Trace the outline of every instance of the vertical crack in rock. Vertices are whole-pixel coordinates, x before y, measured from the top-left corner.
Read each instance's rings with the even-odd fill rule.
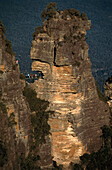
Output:
[[[39,79],[39,81],[35,81],[32,85],[37,92],[37,96],[41,99],[47,100],[50,102],[49,109],[54,112],[54,115],[50,116],[49,121],[48,121],[51,128],[51,136],[50,136],[52,152],[53,159],[59,164],[63,164],[67,168],[70,162],[75,162],[79,161],[79,156],[86,152],[90,152],[95,151],[99,149],[101,145],[101,132],[100,128],[105,124],[109,124],[109,114],[110,116],[108,105],[99,99],[96,88],[95,81],[91,72],[91,64],[90,60],[88,56],[88,46],[85,40],[86,31],[90,29],[90,21],[73,15],[68,17],[64,15],[64,11],[61,11],[59,15],[44,22],[44,27],[47,33],[39,33],[36,37],[32,42],[31,55],[31,59],[35,61],[32,62],[32,70],[42,71],[44,75],[44,79]],[[43,40],[40,40],[40,37],[43,37]],[[39,59],[39,62],[33,59]]]
[[[54,63],[53,61],[54,65],[56,65],[56,61],[55,63],[56,59],[56,47],[54,47]]]

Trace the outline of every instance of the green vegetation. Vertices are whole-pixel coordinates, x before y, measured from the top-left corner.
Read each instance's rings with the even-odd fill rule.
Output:
[[[32,138],[35,139],[31,142],[33,142],[33,147],[36,146],[37,146],[41,143],[45,142],[45,136],[49,134],[50,127],[47,122],[49,117],[49,113],[46,110],[49,104],[49,102],[42,100],[41,101],[38,97],[37,99],[37,95],[35,91],[36,90],[31,89],[30,87],[26,86],[24,89],[23,94],[26,98],[29,104],[30,108],[32,112],[35,111],[36,113],[31,115],[31,122],[33,127],[32,134]]]
[[[112,166],[112,128],[108,127],[110,126],[105,125],[101,128],[102,130],[102,137],[101,135],[103,142],[101,148],[96,152],[94,152],[90,154],[85,153],[84,155],[80,157],[80,164],[74,164],[72,163],[71,165],[74,170],[97,170],[95,169],[102,170],[111,170]]]
[[[25,80],[25,78],[24,74],[20,73],[20,79]]]
[[[31,87],[30,88],[27,84],[24,89],[23,94],[26,98],[29,104],[30,108],[32,112],[35,111],[37,111],[41,113],[43,111],[45,111],[49,104],[49,102],[42,100],[41,101],[38,97],[37,99],[37,94],[35,90],[34,91]]]
[[[73,20],[74,16],[81,18],[83,19],[81,20],[86,20],[88,19],[86,15],[85,13],[84,15],[83,11],[80,15],[80,12],[77,10],[72,8],[70,9],[64,9],[61,14],[59,9],[57,9],[56,4],[55,2],[50,2],[42,12],[41,14],[41,18],[43,22],[46,20],[50,20],[51,18],[55,18],[57,13],[57,15],[60,14],[65,21],[67,18],[68,17],[72,18]],[[38,32],[39,33],[45,32],[42,26],[35,28],[35,31],[32,35],[32,36],[34,40],[37,34],[38,36]],[[75,26],[72,28],[76,30],[79,26]]]
[[[42,21],[46,21],[44,20],[49,19],[55,17],[57,11],[58,12],[60,13],[60,11],[61,10],[57,9],[56,4],[55,2],[50,2],[52,3],[49,3],[45,9],[43,11],[41,15],[41,17]],[[63,12],[62,17],[63,19],[67,19],[67,16],[70,16],[72,18],[75,16],[82,18],[82,20],[87,20],[88,19],[85,13],[82,12],[80,15],[80,12],[77,10],[72,8],[70,9],[64,9]]]
[[[48,4],[46,8],[47,9],[44,9],[41,15],[42,22],[43,21],[47,19],[49,19],[56,15],[57,8],[56,7],[56,3],[54,2],[52,2]]]
[[[7,161],[7,150],[5,146],[1,140],[0,141],[0,167],[4,167],[3,166]]]
[[[0,107],[3,113],[6,114],[7,114],[7,110],[6,105],[2,102],[0,102]]]
[[[0,21],[0,27],[2,30],[5,35],[6,30],[1,20]]]
[[[10,41],[6,39],[5,42],[6,48],[6,52],[7,52],[12,55],[13,55],[13,51],[11,42]]]
[[[33,39],[35,39],[36,35],[38,35],[40,33],[46,32],[44,31],[42,26],[38,26],[40,27],[36,27],[35,30],[35,31],[32,35]]]
[[[30,153],[26,159],[24,155],[25,154],[21,154],[20,159],[20,164],[21,170],[37,170],[38,168],[38,170],[42,168],[36,166],[36,162],[41,159],[40,158],[37,154],[37,156]]]
[[[16,70],[17,66],[17,64],[14,64],[12,67],[13,70]]]
[[[17,124],[17,122],[15,122],[15,117],[14,113],[11,113],[9,117],[8,118],[8,126],[11,127]]]
[[[74,16],[80,17],[80,12],[78,10],[74,9],[64,9],[63,12],[62,18],[65,19],[67,19],[67,16],[70,16],[72,19],[73,17]]]
[[[110,77],[105,81],[108,82],[110,85],[112,82],[112,76]]]
[[[10,41],[6,39],[4,33],[5,35],[6,30],[3,24],[2,23],[1,19],[0,21],[0,29],[2,29],[3,35],[2,33],[2,37],[5,41],[6,51],[7,52],[12,55],[15,55],[14,51],[13,53],[12,45]]]
[[[63,12],[62,18],[65,19],[67,19],[67,16],[70,16],[72,19],[75,15],[76,16],[80,18],[82,18],[82,20],[88,20],[88,16],[87,18],[86,13],[81,12],[83,13],[79,14],[81,13],[77,10],[72,8],[70,9],[64,9]],[[73,27],[76,29],[77,29],[77,25],[76,28],[75,27],[75,26]]]
[[[31,115],[31,121],[32,125],[31,136],[30,148],[30,152],[27,158],[22,159],[21,166],[22,168],[20,169],[24,169],[28,170],[27,169],[29,166],[32,170],[37,168],[36,166],[35,168],[35,163],[40,159],[38,155],[37,154],[38,150],[38,146],[43,143],[45,143],[45,136],[47,136],[50,132],[49,133],[50,127],[47,121],[48,121],[49,116],[49,112],[46,111],[47,108],[49,104],[49,102],[42,100],[38,99],[35,90],[31,89],[32,88],[26,85],[23,91],[23,95],[25,96],[27,101],[28,101],[30,108],[33,113]]]
[[[50,132],[49,133],[50,127],[50,125],[49,127],[47,120],[48,122],[48,117],[49,117],[48,113],[47,113],[44,111],[40,113],[38,111],[36,114],[32,114],[31,117],[31,121],[33,128],[32,134],[32,138],[35,139],[31,142],[33,142],[33,147],[36,146],[38,146],[40,144],[45,143],[45,136],[47,136]]]
[[[69,14],[71,15],[80,16],[80,12],[78,10],[74,9],[68,9]]]

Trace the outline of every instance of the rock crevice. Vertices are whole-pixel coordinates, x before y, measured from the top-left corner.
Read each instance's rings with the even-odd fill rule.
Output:
[[[53,159],[59,164],[63,164],[66,168],[70,162],[77,162],[82,154],[86,152],[90,152],[95,151],[101,147],[101,141],[100,137],[101,133],[100,127],[104,125],[109,123],[109,110],[108,105],[99,99],[96,88],[95,81],[91,72],[91,64],[90,60],[88,56],[88,46],[85,39],[86,31],[90,29],[90,20],[84,20],[76,16],[72,18],[66,19],[62,17],[63,12],[61,12],[61,17],[59,14],[57,18],[52,18],[44,22],[44,29],[45,33],[39,33],[32,42],[31,52],[32,66],[32,71],[41,71],[44,75],[43,79],[40,79],[31,86],[36,90],[38,98],[46,100],[50,102],[49,110],[54,111],[54,115],[50,116],[49,120],[49,124],[51,128],[51,135],[50,137],[51,141],[52,153]]]

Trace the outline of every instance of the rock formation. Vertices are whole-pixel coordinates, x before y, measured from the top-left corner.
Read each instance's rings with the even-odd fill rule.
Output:
[[[35,112],[31,113],[32,110],[25,95],[23,96],[26,87],[25,79],[20,78],[25,76],[20,73],[18,62],[15,59],[14,54],[12,50],[12,46],[10,41],[6,39],[5,34],[5,29],[2,23],[0,21],[0,169],[7,170],[11,170],[18,169],[16,170],[27,169],[32,169],[32,167],[36,167],[37,170],[40,167],[44,169],[46,168],[52,168],[51,143],[50,143],[49,136],[43,134],[48,134],[49,129],[44,131],[42,128],[50,128],[46,124],[46,120],[45,116],[38,116],[36,118],[36,112],[41,113],[43,111],[44,113],[44,108],[46,104],[49,105],[48,102],[42,101],[36,98],[35,100],[39,102],[40,105],[44,104],[44,107],[40,106],[41,110],[41,112],[39,112],[36,106]],[[37,138],[37,145],[35,144],[36,139],[34,140],[35,136],[32,131],[34,131],[34,124],[36,120],[40,121],[40,117],[43,121],[42,124],[43,126],[40,125],[41,133],[36,135],[38,138],[41,136],[43,140],[45,136],[45,142],[40,142]],[[32,117],[36,119],[32,124]],[[34,147],[36,149],[30,149]],[[40,157],[40,159],[36,158]]]
[[[110,77],[106,80],[105,85],[104,83],[105,96],[108,97],[108,101],[107,102],[110,108],[112,114],[112,76]]]
[[[101,133],[101,127],[105,124],[109,124],[109,109],[107,103],[99,99],[96,88],[95,81],[91,72],[91,63],[88,54],[89,49],[85,39],[86,31],[90,29],[91,22],[87,18],[82,15],[74,14],[69,11],[65,10],[60,12],[56,12],[56,15],[51,18],[44,21],[43,26],[43,30],[35,36],[32,42],[31,52],[32,66],[32,71],[39,71],[43,73],[43,79],[40,79],[33,84],[32,85],[35,90],[36,90],[38,98],[51,102],[48,109],[55,112],[49,119],[49,124],[51,128],[51,133],[50,140],[51,138],[52,155],[54,160],[59,164],[63,164],[66,169],[70,162],[77,162],[82,154],[86,152],[90,152],[95,151],[100,148],[102,142],[100,137]]]
[[[22,153],[26,155],[26,157],[29,151],[29,144],[30,124],[31,124],[30,117],[30,111],[28,103],[27,103],[25,98],[22,93],[24,87],[25,81],[20,80],[20,75],[19,66],[16,62],[14,55],[12,52],[11,44],[10,43],[6,38],[4,32],[3,26],[0,22],[0,137],[1,147],[2,149],[2,144],[6,150],[7,154],[3,158],[4,162],[2,162],[2,155],[0,158],[0,167],[2,166],[4,170],[11,169],[20,169],[18,159],[21,154]]]

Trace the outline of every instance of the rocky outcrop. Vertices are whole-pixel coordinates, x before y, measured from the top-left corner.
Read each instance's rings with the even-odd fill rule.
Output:
[[[11,42],[6,39],[5,34],[5,29],[2,23],[0,21],[0,169],[8,170],[9,169],[13,170],[14,169],[30,169],[34,168],[39,169],[40,166],[43,169],[52,168],[52,164],[51,147],[49,136],[48,137],[49,132],[49,124],[48,127],[46,122],[47,118],[47,115],[43,116],[45,111],[44,109],[47,102],[39,100],[36,97],[34,101],[30,100],[34,105],[35,100],[39,106],[40,111],[36,105],[32,112],[31,105],[27,98],[29,96],[25,96],[25,89],[27,89],[27,94],[31,95],[30,92],[32,92],[32,95],[36,93],[30,88],[28,90],[26,84],[26,83],[21,74],[19,69],[19,65],[15,58],[12,48]],[[42,123],[35,125],[35,121],[37,124],[39,121],[43,121]],[[36,128],[36,132],[41,131],[39,135],[34,132]],[[41,113],[43,115],[37,115]],[[46,129],[44,128],[48,128],[48,130]]]
[[[19,158],[22,153],[26,156],[27,156],[29,151],[30,135],[31,124],[30,115],[30,109],[28,103],[27,103],[25,98],[22,93],[25,84],[25,80],[20,80],[20,75],[19,66],[16,62],[14,55],[12,52],[11,45],[9,41],[6,38],[3,31],[3,26],[4,25],[0,24],[0,140],[6,149],[7,154],[5,156],[3,160],[6,158],[6,162],[2,162],[2,158],[0,157],[1,158],[0,163],[0,167],[1,167],[6,170],[7,169],[20,169]]]
[[[106,80],[105,85],[104,83],[105,96],[108,97],[108,101],[107,102],[110,108],[112,114],[112,76],[110,77]]]
[[[86,152],[90,152],[95,151],[101,147],[101,141],[100,137],[101,133],[100,127],[104,125],[109,123],[109,110],[108,105],[99,99],[96,88],[95,81],[91,72],[91,64],[90,60],[88,56],[88,47],[85,36],[86,34],[86,30],[90,30],[90,21],[75,15],[65,15],[64,11],[62,12],[57,12],[55,17],[45,21],[43,25],[44,33],[39,33],[32,42],[31,52],[32,66],[32,71],[39,71],[43,73],[43,79],[40,79],[33,84],[32,85],[36,91],[39,98],[51,102],[48,109],[55,112],[49,119],[49,124],[51,128],[51,133],[50,140],[51,138],[52,155],[54,160],[59,164],[63,164],[66,169],[70,162],[77,162],[82,154]]]

